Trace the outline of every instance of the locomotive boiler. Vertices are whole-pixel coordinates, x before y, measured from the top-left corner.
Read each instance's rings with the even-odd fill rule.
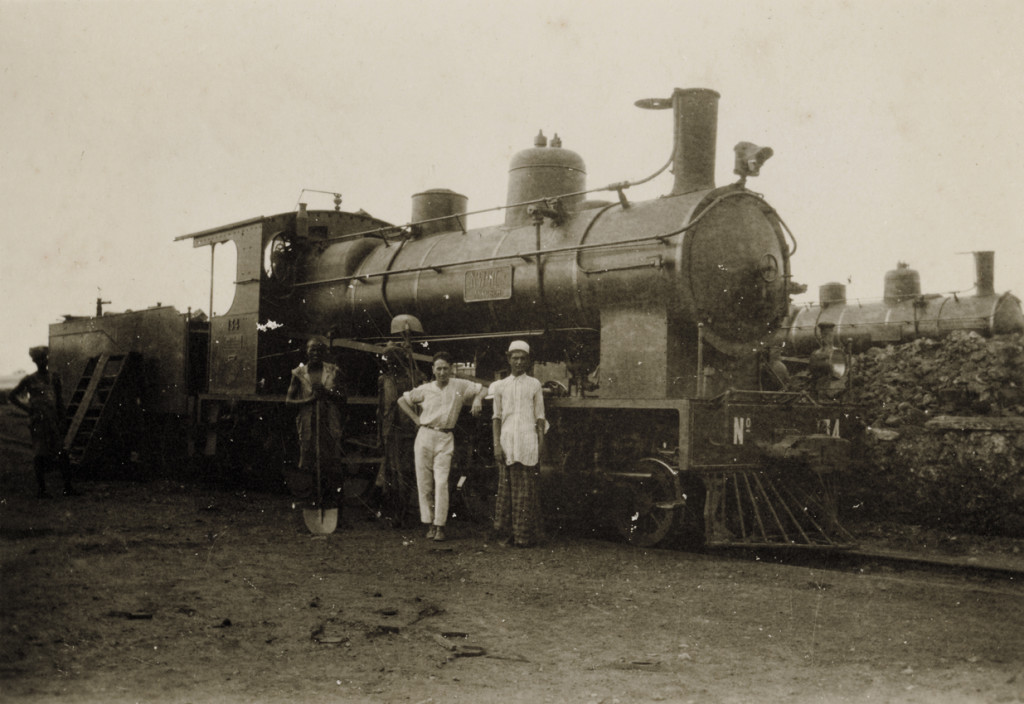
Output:
[[[353,443],[352,466],[375,464],[373,382],[384,343],[401,341],[421,360],[440,347],[455,353],[464,372],[487,382],[500,375],[509,339],[527,338],[546,391],[551,430],[542,469],[551,486],[549,511],[610,522],[625,538],[639,545],[665,544],[679,538],[698,544],[837,545],[847,538],[838,521],[834,483],[858,426],[854,409],[763,385],[769,346],[790,310],[792,235],[769,202],[745,186],[773,152],[744,141],[734,147],[736,183],[715,186],[718,93],[705,89],[676,89],[670,98],[637,101],[639,108],[672,110],[674,140],[668,164],[674,177],[670,193],[648,201],[630,201],[628,181],[589,189],[582,157],[541,135],[510,163],[508,195],[502,224],[471,228],[467,198],[444,187],[413,195],[410,222],[396,226],[360,211],[314,210],[305,208],[185,235],[196,247],[236,246],[235,297],[227,313],[210,317],[203,387],[191,406],[201,444],[209,454],[269,436],[267,421],[278,416],[300,343],[312,335],[326,335],[352,382]],[[462,426],[470,452],[460,470],[488,486],[489,429]],[[258,423],[261,430],[244,441],[231,433]]]

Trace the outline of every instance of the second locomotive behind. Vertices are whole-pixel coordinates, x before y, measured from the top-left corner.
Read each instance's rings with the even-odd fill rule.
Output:
[[[994,284],[994,251],[975,251],[974,256],[976,277],[973,295],[922,293],[919,273],[902,261],[885,275],[883,299],[872,301],[847,301],[845,284],[833,282],[820,286],[818,304],[794,307],[779,333],[788,355],[807,355],[819,345],[821,324],[830,325],[837,340],[857,352],[876,346],[905,343],[922,337],[941,338],[955,331],[971,331],[986,337],[1024,332],[1024,316],[1019,299],[1010,292],[996,292]]]

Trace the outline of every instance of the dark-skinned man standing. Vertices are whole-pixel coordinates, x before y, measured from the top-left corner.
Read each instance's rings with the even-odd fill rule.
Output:
[[[342,410],[347,400],[339,367],[327,360],[329,348],[327,338],[315,337],[307,342],[307,362],[293,369],[286,402],[299,406],[296,422],[300,448],[299,471],[288,476],[288,484],[294,496],[305,504],[304,508],[329,509],[341,509],[343,501],[343,466],[342,451],[343,425]],[[315,482],[318,473],[320,477],[320,486]]]

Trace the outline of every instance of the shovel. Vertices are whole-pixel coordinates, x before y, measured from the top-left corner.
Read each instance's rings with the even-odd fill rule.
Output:
[[[316,471],[317,505],[316,509],[303,509],[303,518],[308,529],[315,535],[326,535],[332,533],[336,530],[338,519],[338,508],[323,509],[323,501],[321,477],[320,417],[320,399],[314,399],[314,440],[316,447]]]

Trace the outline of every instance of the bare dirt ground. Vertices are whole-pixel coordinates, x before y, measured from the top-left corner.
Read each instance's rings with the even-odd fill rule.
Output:
[[[18,428],[7,422],[0,429],[0,599],[0,694],[5,702],[601,702],[1024,702],[1024,585],[876,569],[852,573],[663,550],[653,550],[562,532],[530,551],[489,543],[483,528],[453,519],[449,543],[426,542],[418,530],[404,532],[356,515],[352,526],[326,537],[311,537],[285,496],[161,482],[83,482],[84,496],[37,501],[26,447],[15,442]],[[1024,566],[1019,543],[874,526],[862,528],[866,540],[878,543],[896,533],[898,546]]]

